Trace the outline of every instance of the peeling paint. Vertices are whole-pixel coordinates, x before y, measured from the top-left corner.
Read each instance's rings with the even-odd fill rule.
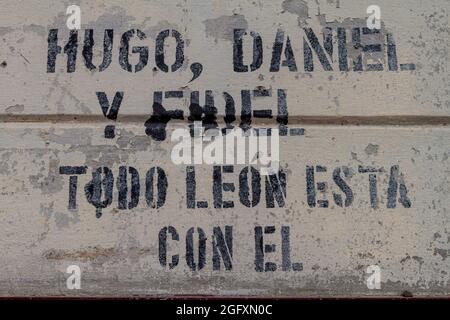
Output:
[[[248,23],[243,15],[236,14],[229,16],[222,16],[217,18],[211,19],[207,19],[203,21],[205,27],[206,37],[212,37],[218,40],[219,39],[229,41],[233,41],[233,30],[236,29],[244,29],[244,30],[248,28]]]

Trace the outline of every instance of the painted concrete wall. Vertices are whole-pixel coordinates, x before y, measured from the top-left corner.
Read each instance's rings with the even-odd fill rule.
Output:
[[[72,1],[3,1],[0,19],[0,296],[256,295],[261,296],[396,296],[408,291],[414,295],[441,296],[449,292],[449,169],[449,55],[449,2],[444,0],[422,1],[376,1],[381,10],[381,28],[379,34],[365,35],[368,1],[333,0],[219,1],[194,0],[176,1],[77,1],[82,13],[74,71],[68,73],[64,47],[69,39],[66,10]],[[245,111],[247,92],[251,97],[253,110],[272,110],[272,118],[251,118],[254,128],[284,129],[287,134],[280,137],[280,174],[277,180],[284,196],[280,200],[271,186],[269,177],[245,171],[246,165],[233,165],[233,173],[210,165],[175,165],[170,157],[175,143],[169,139],[174,130],[192,125],[191,95],[197,91],[203,106],[207,89],[212,91],[219,128],[225,127],[226,93],[234,100],[234,126],[247,122]],[[236,73],[234,29],[258,32],[262,40],[262,65],[253,71]],[[130,39],[129,64],[137,65],[140,53],[131,53],[132,47],[148,47],[148,61],[140,72],[127,72],[120,63],[124,32],[140,29],[142,39]],[[163,30],[177,30],[182,37],[184,52],[181,66],[172,73],[176,43],[170,35],[164,46],[167,73],[156,64],[158,36]],[[155,103],[155,92],[163,92],[162,106],[167,110],[180,109],[184,115],[168,122],[164,131],[158,125],[158,107]],[[86,29],[94,29],[93,71],[86,68],[83,49]],[[111,64],[100,73],[105,29],[113,30]],[[70,264],[81,268],[81,289],[69,290],[66,285]],[[56,45],[62,47],[52,71],[49,51],[51,30],[59,30]],[[381,289],[368,289],[368,266],[378,266],[381,273]],[[273,70],[274,40],[284,30],[279,71]],[[243,65],[251,69],[253,37],[247,36],[243,42]],[[222,259],[224,253],[213,248],[228,229],[230,237],[222,245],[232,257],[228,266]],[[307,31],[313,32],[330,66],[327,71]],[[118,91],[122,92],[117,118],[107,110]],[[323,32],[331,31],[333,52],[325,50]],[[201,76],[192,81],[192,68],[202,64]],[[292,48],[289,63],[284,64],[287,38]],[[354,29],[362,33],[360,46],[351,40]],[[344,29],[346,44],[339,46],[338,28]],[[368,44],[380,44],[380,53],[369,52]],[[169,90],[182,92],[183,98],[169,98]],[[270,90],[271,97],[254,97],[264,89]],[[153,175],[151,168],[160,168],[160,175]],[[101,202],[110,190],[109,201]],[[170,225],[172,233],[161,232]],[[126,183],[119,181],[127,173]]]

